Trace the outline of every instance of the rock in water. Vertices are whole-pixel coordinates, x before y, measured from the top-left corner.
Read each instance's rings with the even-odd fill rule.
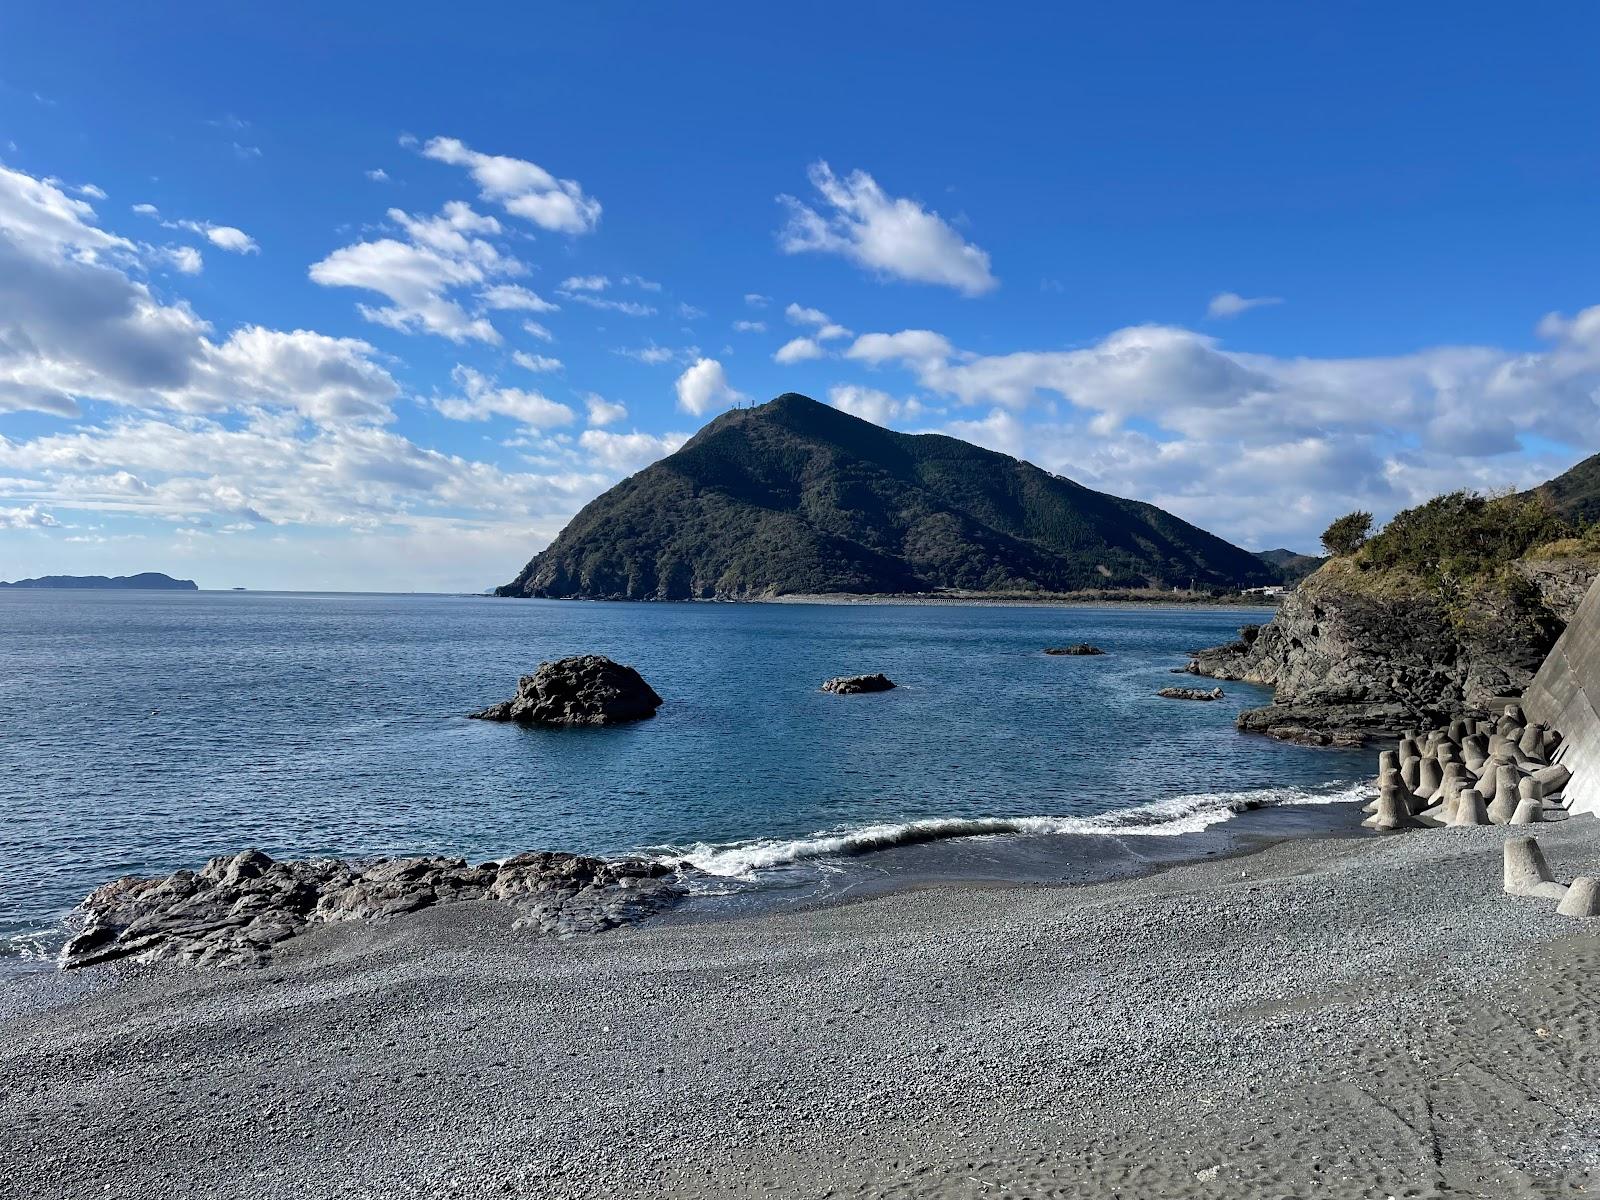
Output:
[[[516,697],[468,715],[472,718],[552,726],[599,726],[623,723],[652,717],[663,700],[634,669],[598,655],[582,655],[541,663],[535,674],[520,678]]]
[[[821,691],[842,695],[888,691],[898,686],[882,673],[870,675],[844,676],[830,679],[821,684]]]
[[[1080,643],[1067,646],[1045,648],[1044,653],[1048,655],[1061,656],[1098,656],[1106,653],[1101,649],[1088,643]]]
[[[1207,691],[1199,689],[1174,687],[1160,689],[1157,694],[1161,698],[1197,701],[1212,701],[1222,698],[1224,693],[1220,687]]]

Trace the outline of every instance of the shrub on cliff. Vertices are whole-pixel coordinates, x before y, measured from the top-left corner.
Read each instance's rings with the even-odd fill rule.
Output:
[[[1464,490],[1446,494],[1398,514],[1360,549],[1360,562],[1364,569],[1402,569],[1436,584],[1448,580],[1465,581],[1496,575],[1535,547],[1572,535],[1572,528],[1541,495],[1491,496]]]
[[[1323,547],[1333,556],[1347,556],[1356,553],[1366,541],[1372,524],[1372,513],[1358,510],[1345,515],[1333,521],[1324,532],[1321,539]]]

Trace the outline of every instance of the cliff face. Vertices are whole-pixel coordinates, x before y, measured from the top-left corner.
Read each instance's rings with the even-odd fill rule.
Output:
[[[1305,581],[1254,639],[1198,653],[1189,666],[1193,673],[1274,686],[1274,704],[1240,714],[1239,727],[1292,740],[1356,745],[1372,737],[1393,736],[1406,729],[1431,727],[1459,714],[1487,715],[1496,699],[1524,692],[1600,567],[1593,558],[1519,561],[1516,571],[1524,586],[1483,588],[1451,603],[1398,577],[1365,577],[1350,560],[1334,560]]]
[[[1276,582],[1279,571],[1252,554],[1151,505],[1099,493],[1017,459],[941,435],[892,432],[802,396],[789,394],[756,408],[722,413],[679,450],[596,497],[499,595],[670,600],[759,597],[810,592],[912,593],[948,589],[984,591],[1169,586],[1247,586]]]

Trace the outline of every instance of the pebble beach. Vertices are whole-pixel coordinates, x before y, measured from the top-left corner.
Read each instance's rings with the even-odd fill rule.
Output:
[[[1600,959],[1600,931],[1501,890],[1502,827],[1289,842],[1133,879],[1078,886],[934,886],[809,909],[703,922],[658,921],[564,941],[513,931],[504,907],[470,901],[373,924],[320,927],[282,944],[267,968],[203,971],[115,964],[16,981],[0,1004],[0,1193],[38,1197],[831,1196],[1540,1197],[1584,1194],[1600,1170],[1595,1014],[1583,993]],[[1600,823],[1577,819],[1538,829],[1558,878],[1600,867]]]

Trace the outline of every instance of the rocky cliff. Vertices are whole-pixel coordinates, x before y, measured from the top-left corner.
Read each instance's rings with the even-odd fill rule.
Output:
[[[1498,698],[1520,695],[1527,688],[1600,568],[1595,557],[1519,559],[1510,580],[1446,594],[1399,573],[1366,574],[1353,559],[1335,559],[1310,577],[1285,602],[1273,621],[1230,645],[1197,653],[1189,665],[1192,673],[1274,686],[1274,704],[1239,714],[1239,728],[1302,742],[1352,744],[1414,728],[1428,728],[1459,714],[1487,716]]]

